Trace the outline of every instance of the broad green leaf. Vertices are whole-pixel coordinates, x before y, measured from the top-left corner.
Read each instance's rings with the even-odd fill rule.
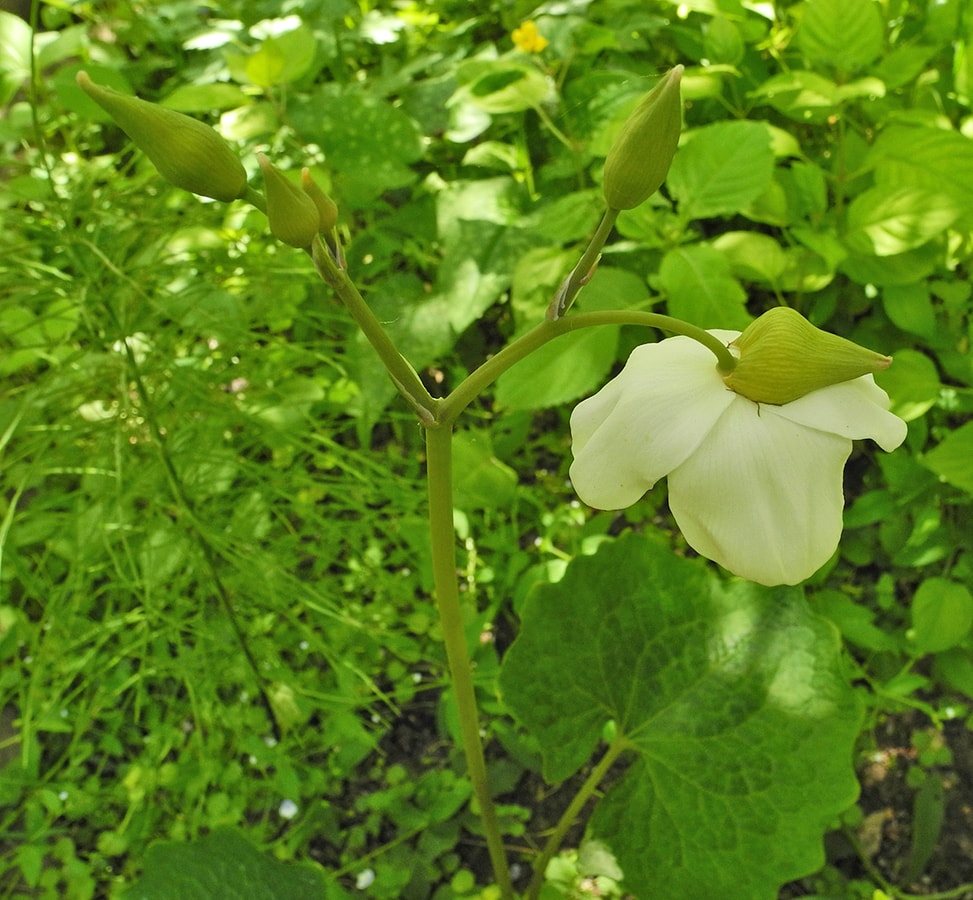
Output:
[[[928,62],[940,51],[938,46],[915,44],[901,44],[884,53],[873,69],[873,73],[892,89],[903,87],[922,73]]]
[[[619,330],[616,325],[585,329],[562,336],[546,344],[506,372],[497,382],[496,401],[499,406],[511,409],[539,409],[573,401],[594,391],[604,380],[616,357]]]
[[[492,508],[511,504],[517,489],[518,480],[516,473],[494,456],[488,432],[484,431],[460,431],[453,437],[454,505],[463,510]]]
[[[973,624],[973,597],[968,588],[961,584],[942,577],[933,577],[924,580],[919,586],[912,599],[911,609],[912,629],[911,635],[917,654],[935,653],[951,648],[967,637]]]
[[[843,72],[860,69],[875,59],[883,50],[884,28],[878,4],[872,0],[809,0],[804,8],[797,35],[799,48],[811,60],[818,63],[826,63]]]
[[[308,72],[314,60],[317,42],[313,32],[309,26],[302,24],[292,30],[271,36],[262,41],[257,51],[246,58],[244,69],[248,81],[266,88],[295,81]]]
[[[768,235],[752,231],[724,232],[712,242],[712,246],[726,257],[733,275],[745,281],[776,285],[785,269],[787,262],[784,250],[775,239]]]
[[[838,111],[841,103],[838,85],[833,81],[812,71],[795,70],[771,76],[752,92],[755,100],[762,100],[784,115],[801,122],[824,122]]]
[[[931,194],[950,197],[957,208],[963,212],[963,221],[968,228],[973,222],[973,143],[964,135],[937,127],[891,124],[880,133],[868,155],[867,162],[874,167],[876,186],[887,191],[897,191],[904,188],[922,189]]]
[[[973,422],[968,422],[950,434],[940,443],[925,455],[922,460],[923,464],[947,482],[973,495],[973,440]]]
[[[893,191],[884,186],[871,189],[855,197],[848,210],[846,240],[854,252],[885,257],[900,254],[921,246],[950,227],[960,215],[960,210],[953,198],[946,194],[932,193],[926,189],[906,186]]]
[[[328,163],[335,173],[335,187],[338,194],[352,203],[367,203],[388,190],[411,184],[417,176],[408,167],[420,158],[423,151],[417,126],[403,111],[357,86],[328,85],[309,96],[299,96],[288,110],[290,121],[302,141],[319,145],[326,155]]]
[[[713,63],[724,63],[737,66],[742,60],[745,52],[745,45],[739,28],[727,17],[723,15],[717,15],[706,24],[704,31],[704,47],[706,57]]]
[[[935,338],[937,329],[936,317],[929,290],[924,282],[906,285],[885,287],[882,292],[882,299],[885,312],[894,325],[904,331],[929,339]]]
[[[206,112],[212,110],[225,110],[247,105],[251,98],[237,85],[225,83],[210,83],[208,84],[186,84],[180,86],[164,99],[163,106],[188,114]]]
[[[190,843],[162,842],[152,844],[145,857],[143,874],[124,895],[125,900],[171,900],[175,897],[185,900],[245,900],[261,897],[286,897],[290,900],[319,900],[326,897],[324,879],[319,871],[307,865],[284,863],[262,853],[234,829],[217,828],[204,838]]]
[[[832,818],[854,800],[858,789],[850,759],[861,720],[860,703],[842,675],[841,645],[835,627],[811,612],[798,589],[766,589],[740,581],[724,585],[700,562],[683,559],[644,535],[632,534],[601,546],[594,556],[574,559],[560,583],[536,587],[523,608],[521,633],[504,659],[500,682],[506,704],[541,745],[545,778],[560,781],[578,770],[595,750],[609,721],[632,750],[633,764],[596,807],[591,831],[609,845],[624,873],[624,886],[638,895],[676,900],[772,900],[781,884],[815,870],[824,862],[822,835]]]
[[[668,190],[678,202],[680,213],[687,218],[704,218],[737,213],[768,188],[772,178],[774,162],[770,130],[765,123],[742,121],[716,123],[693,131],[689,139],[676,155],[667,179]]]
[[[534,108],[551,101],[555,97],[553,81],[534,66],[507,60],[472,60],[460,65],[456,76],[461,86],[448,102],[447,106],[472,105],[491,115],[521,111]]]
[[[662,260],[658,275],[658,286],[666,293],[668,313],[704,328],[734,328],[742,330],[750,323],[750,317],[745,308],[746,294],[730,273],[730,263],[726,256],[714,247],[698,244],[679,247],[669,251]]]
[[[942,263],[942,249],[936,244],[928,242],[918,248],[904,253],[886,257],[878,257],[872,254],[866,255],[851,253],[840,262],[839,269],[858,284],[881,286],[909,284],[924,279],[939,269]]]
[[[443,247],[433,297],[442,307],[447,320],[457,334],[464,331],[498,300],[510,285],[513,271],[521,258],[530,248],[543,241],[543,237],[521,226],[524,220],[519,204],[519,195],[513,178],[503,177],[465,182],[455,182],[437,195],[436,211],[438,235]]]
[[[0,10],[0,106],[6,107],[22,84],[30,77],[31,41],[31,28],[23,19],[5,10]]]

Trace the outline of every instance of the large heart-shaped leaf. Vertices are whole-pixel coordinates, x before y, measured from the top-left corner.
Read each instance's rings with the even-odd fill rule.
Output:
[[[725,586],[699,562],[683,560],[645,536],[630,535],[573,562],[561,582],[536,588],[524,608],[521,634],[504,659],[501,683],[507,705],[541,745],[545,776],[556,781],[569,777],[590,757],[609,721],[627,741],[635,760],[622,779],[609,790],[592,819],[593,831],[610,845],[625,873],[625,888],[639,898],[749,900],[771,900],[781,884],[814,871],[823,864],[822,834],[831,819],[854,801],[857,789],[851,754],[861,717],[860,702],[841,674],[840,643],[834,625],[812,613],[798,588],[768,589],[740,581]]]

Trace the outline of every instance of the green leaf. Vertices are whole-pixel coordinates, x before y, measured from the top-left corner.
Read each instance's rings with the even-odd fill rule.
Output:
[[[451,107],[470,104],[491,115],[521,111],[534,108],[551,101],[555,95],[552,81],[534,66],[505,60],[471,60],[461,65],[457,71],[457,78],[461,86],[447,104]]]
[[[925,455],[922,460],[923,464],[947,482],[969,493],[973,494],[973,438],[973,422],[968,422],[957,430],[948,435],[943,441]]]
[[[876,374],[875,380],[890,396],[891,410],[906,421],[911,421],[920,417],[935,404],[940,394],[941,386],[936,366],[924,353],[910,349],[895,351],[892,365],[886,370]]]
[[[801,122],[824,122],[839,110],[841,99],[839,89],[835,82],[814,72],[802,70],[795,70],[771,76],[752,93],[755,100],[762,100],[784,115]]]
[[[237,85],[222,83],[210,83],[208,84],[189,84],[181,85],[165,98],[161,105],[187,114],[207,112],[211,110],[224,110],[249,105],[250,97]]]
[[[895,652],[899,648],[895,638],[874,624],[874,612],[861,604],[853,601],[839,591],[825,590],[815,595],[813,599],[813,608],[834,623],[839,629],[845,639],[858,646],[874,652]]]
[[[317,44],[314,34],[309,26],[302,24],[292,30],[271,36],[262,41],[257,51],[246,59],[245,72],[247,79],[254,84],[264,87],[270,87],[295,81],[308,72],[314,60]]]
[[[679,558],[644,535],[633,535],[602,545],[595,556],[574,559],[561,582],[537,587],[524,604],[521,633],[504,660],[500,683],[507,705],[541,745],[545,777],[560,781],[578,770],[595,750],[606,724],[612,721],[635,755],[634,764],[598,805],[591,830],[611,847],[625,875],[624,884],[642,896],[681,900],[771,900],[782,883],[815,870],[824,862],[821,837],[829,821],[853,800],[858,789],[850,759],[861,718],[860,702],[842,676],[841,646],[834,626],[811,613],[798,589],[765,589],[740,581],[724,586],[700,563]]]
[[[679,203],[679,212],[687,219],[704,218],[737,213],[767,189],[773,176],[774,158],[769,127],[765,123],[742,121],[716,123],[691,132],[688,140],[675,157],[667,179],[668,190]]]
[[[776,285],[787,266],[787,259],[784,251],[776,240],[770,236],[758,232],[746,231],[723,232],[711,245],[727,258],[733,275],[747,281]]]
[[[874,254],[883,257],[899,254],[919,247],[951,226],[961,213],[953,197],[945,194],[934,194],[925,189],[905,186],[894,191],[884,186],[867,190],[852,201],[848,211],[846,240],[854,252]]]
[[[462,431],[454,435],[453,442],[454,505],[462,510],[493,508],[506,505],[512,502],[516,493],[518,482],[516,473],[494,456],[489,436],[486,431]]]
[[[30,76],[30,64],[32,43],[30,26],[21,18],[5,10],[0,10],[0,106],[6,107],[19,88]]]
[[[336,175],[334,181],[337,194],[353,203],[366,203],[388,190],[412,184],[416,176],[408,167],[422,156],[422,144],[417,126],[407,114],[358,86],[327,85],[313,94],[296,99],[288,110],[290,124],[295,128],[301,141],[320,145]]]
[[[202,839],[191,843],[163,842],[153,844],[145,855],[143,876],[124,894],[125,900],[171,900],[174,896],[184,900],[212,900],[215,896],[225,900],[246,900],[263,897],[286,897],[290,900],[319,900],[325,893],[324,879],[319,871],[307,865],[282,863],[262,853],[235,830],[227,828],[218,828]]]
[[[594,328],[588,328],[562,336],[544,345],[503,374],[497,381],[496,402],[500,407],[525,410],[546,408],[575,400],[594,391],[605,378],[616,357],[619,330],[617,326],[605,326]]]
[[[852,71],[862,68],[875,59],[883,50],[884,28],[878,5],[872,0],[809,0],[804,9],[797,36],[800,49],[811,61],[830,64],[839,71]]]
[[[950,197],[957,208],[964,212],[963,222],[969,227],[973,222],[973,142],[963,135],[937,127],[914,126],[894,124],[883,129],[869,152],[867,162],[874,167],[876,186],[887,191],[896,191],[908,187],[923,189],[930,193]]]
[[[658,275],[658,284],[667,296],[667,309],[669,314],[705,328],[733,328],[742,330],[750,323],[750,317],[745,308],[746,294],[730,273],[730,263],[725,255],[711,246],[694,244],[679,247],[669,251],[662,260]]]
[[[965,586],[941,577],[932,577],[923,581],[914,594],[911,607],[912,625],[912,636],[916,652],[920,655],[939,652],[955,646],[968,636],[973,620],[973,596]]]
[[[559,337],[535,351],[497,379],[497,404],[513,409],[538,409],[570,402],[593,392],[603,383],[615,360],[618,343],[618,327],[602,325]],[[599,266],[590,282],[578,298],[578,309],[589,311],[604,309],[631,309],[645,301],[648,292],[642,279],[630,272],[608,266]],[[535,268],[538,273],[544,272],[545,251],[538,251]],[[518,265],[517,279],[522,282],[527,274]],[[547,257],[552,264],[556,264],[558,256],[546,251]]]
[[[882,292],[882,299],[885,312],[894,325],[904,331],[929,339],[936,338],[937,324],[929,290],[925,283],[894,285],[885,287]]]

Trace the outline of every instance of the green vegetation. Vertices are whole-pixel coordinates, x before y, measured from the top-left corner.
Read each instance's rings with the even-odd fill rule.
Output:
[[[205,201],[170,185],[76,82],[76,73],[216,126],[260,187],[263,153],[295,187],[302,166],[335,202],[346,269],[374,315],[433,397],[446,397],[485,361],[542,321],[602,220],[604,160],[624,121],[664,72],[682,64],[683,138],[661,193],[620,214],[596,272],[565,317],[624,309],[628,318],[559,336],[468,398],[452,444],[455,571],[496,817],[517,896],[657,899],[973,897],[973,708],[973,302],[968,275],[973,248],[973,18],[964,3],[831,0],[770,4],[591,0],[565,4],[226,0],[209,3],[34,2],[29,22],[0,12],[3,190],[0,203],[0,897],[153,897],[500,898],[504,893],[462,748],[471,744],[444,646],[442,556],[433,564],[425,476],[445,447],[415,420],[432,406],[403,403],[378,356],[307,254],[274,240],[265,214],[245,203]],[[664,482],[624,512],[594,512],[578,502],[569,483],[571,407],[614,375],[634,347],[659,335],[636,323],[660,312],[706,328],[738,329],[779,304],[896,362],[875,377],[910,428],[905,445],[890,455],[858,443],[845,472],[845,531],[836,556],[799,588],[759,588],[694,557],[669,514]]]

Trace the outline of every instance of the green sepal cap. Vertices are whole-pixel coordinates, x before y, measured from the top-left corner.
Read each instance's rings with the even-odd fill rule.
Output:
[[[729,345],[739,353],[739,360],[735,368],[723,378],[730,389],[754,401],[777,405],[786,404],[816,390],[886,369],[891,365],[892,358],[864,348],[846,339],[817,328],[795,310],[787,307],[777,307],[766,312],[748,326],[746,330]]]
[[[242,163],[232,149],[214,129],[188,116],[96,84],[83,70],[76,75],[77,83],[118,125],[148,157],[163,177],[173,185],[199,195],[226,202],[242,197],[247,187],[247,175]]]
[[[339,212],[336,204],[317,184],[313,179],[308,168],[304,167],[301,173],[301,185],[304,192],[311,198],[318,210],[319,216],[319,231],[323,234],[329,234],[335,226],[337,221]]]
[[[320,229],[320,216],[318,208],[313,199],[299,187],[291,182],[264,154],[258,154],[258,161],[263,173],[266,197],[267,213],[271,232],[279,241],[299,249],[307,249]]]
[[[679,65],[669,71],[645,97],[626,121],[610,150],[605,163],[603,184],[605,197],[609,208],[619,210],[631,209],[641,204],[662,185],[675,154],[681,129],[682,109],[680,86],[683,66]]]

